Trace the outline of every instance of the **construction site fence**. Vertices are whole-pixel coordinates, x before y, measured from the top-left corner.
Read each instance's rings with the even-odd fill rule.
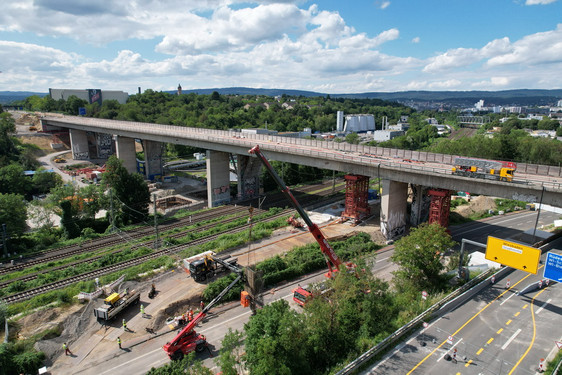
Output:
[[[505,267],[495,273],[493,269],[487,270],[468,282],[433,305],[379,343],[361,355],[342,369],[335,375],[344,375],[351,374],[357,371],[365,364],[378,355],[383,353],[388,347],[400,341],[403,337],[419,327],[423,322],[445,314],[464,303],[474,295],[491,284],[492,276],[496,283],[514,270],[508,267]]]

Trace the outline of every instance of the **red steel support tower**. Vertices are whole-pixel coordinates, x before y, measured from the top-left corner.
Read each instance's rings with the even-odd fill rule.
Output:
[[[428,194],[431,198],[429,213],[429,224],[436,222],[445,228],[447,228],[449,223],[450,204],[451,196],[450,191],[445,189],[429,189]]]
[[[345,201],[345,208],[342,213],[342,217],[355,219],[356,220],[360,220],[370,214],[370,208],[368,204],[368,196],[369,178],[368,176],[352,175],[345,175],[346,186]]]

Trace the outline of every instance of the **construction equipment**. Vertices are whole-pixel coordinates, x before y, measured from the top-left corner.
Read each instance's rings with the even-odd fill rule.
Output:
[[[454,160],[454,166],[452,169],[452,174],[468,177],[487,179],[511,182],[513,179],[513,175],[516,168],[516,164],[512,162],[505,162],[468,158],[461,158],[459,157]]]
[[[64,163],[67,161],[63,158],[57,157],[59,158],[55,158],[54,161],[56,163]]]
[[[138,303],[140,299],[140,291],[132,290],[125,289],[125,291],[121,293],[113,293],[107,297],[104,301],[104,305],[95,309],[94,312],[94,316],[99,320],[104,320],[108,321],[115,317],[117,314],[133,303]]]
[[[289,200],[300,216],[304,221],[308,227],[309,230],[319,245],[322,253],[324,255],[329,271],[324,275],[330,279],[334,276],[335,272],[339,271],[342,262],[328,242],[318,226],[312,222],[310,218],[306,212],[295,198],[288,187],[285,184],[272,167],[260,149],[258,144],[249,151],[250,154],[255,154],[261,161],[281,189],[284,194]],[[302,296],[306,294],[297,288],[293,296],[293,300],[300,305],[303,305]],[[351,263],[347,263],[346,266],[348,270],[352,270],[356,267]],[[310,291],[304,290],[310,294]],[[303,299],[306,300],[306,295]]]
[[[206,348],[207,344],[205,336],[197,333],[194,329],[197,324],[203,319],[211,308],[243,278],[243,269],[237,266],[234,266],[226,262],[224,266],[239,274],[234,281],[233,281],[199,312],[187,326],[180,331],[176,337],[162,347],[171,360],[180,360],[189,353],[194,351],[201,352]]]
[[[230,270],[236,272],[236,269],[238,269],[237,258],[234,258],[229,255],[219,257],[213,251],[208,251],[183,260],[185,271],[197,282],[201,282],[213,277],[217,274]]]

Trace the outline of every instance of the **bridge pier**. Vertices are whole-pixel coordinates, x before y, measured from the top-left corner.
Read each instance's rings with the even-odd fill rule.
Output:
[[[127,137],[120,136],[116,136],[116,153],[117,157],[123,162],[123,165],[129,173],[137,173],[136,152],[135,143],[135,139]]]
[[[385,179],[382,183],[381,212],[380,221],[381,231],[387,240],[395,240],[402,236],[406,230],[408,184],[406,183]]]
[[[70,137],[72,153],[72,158],[75,160],[87,160],[90,158],[89,149],[88,143],[87,132],[83,130],[74,129],[70,128]]]
[[[411,184],[412,194],[413,192],[412,199],[410,219],[410,225],[417,226],[422,223],[428,221],[430,208],[431,198],[428,194],[429,188],[421,185]]]
[[[206,160],[207,176],[207,184],[208,206],[210,208],[219,206],[230,202],[230,178],[229,153],[210,150],[207,150]]]
[[[260,178],[260,173],[262,165],[260,161],[256,158],[244,155],[237,155],[238,192],[237,199],[242,200],[251,199],[259,196]]]
[[[162,155],[163,144],[159,142],[147,140],[143,140],[143,146],[145,157],[145,167],[146,179],[151,180],[159,179],[163,176]]]

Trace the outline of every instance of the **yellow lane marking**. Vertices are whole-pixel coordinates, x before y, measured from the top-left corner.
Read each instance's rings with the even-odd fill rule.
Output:
[[[519,311],[515,313],[514,316],[517,317],[520,313],[520,311]]]
[[[507,325],[508,325],[513,321],[511,319],[507,321],[506,324]]]
[[[472,363],[472,359],[468,361],[465,365],[465,367],[467,367]]]
[[[528,304],[525,304],[523,307],[523,309],[526,309],[528,306]]]
[[[495,298],[485,306],[476,313],[451,335],[453,336],[457,335],[461,330],[484,311],[495,301],[496,301],[503,296],[510,290],[520,283],[524,281],[528,277],[532,275],[530,274],[525,276],[511,287],[503,292]],[[431,356],[447,342],[447,340],[445,340],[440,344],[432,351],[428,354],[410,370],[407,374],[408,375],[414,371]]]
[[[500,334],[501,334],[502,331],[503,333],[503,328],[501,328],[495,333]]]
[[[491,338],[487,341],[487,343],[488,345],[495,340],[494,339],[493,337]]]
[[[484,350],[484,348],[480,348],[476,353],[476,355],[480,355],[483,350]]]
[[[507,375],[511,375],[516,369],[529,352],[533,345],[536,337],[536,325],[535,316],[534,312],[533,307],[534,302],[537,297],[547,289],[545,288],[536,294],[531,301],[531,310],[533,326],[533,334],[531,342],[525,352]]]

